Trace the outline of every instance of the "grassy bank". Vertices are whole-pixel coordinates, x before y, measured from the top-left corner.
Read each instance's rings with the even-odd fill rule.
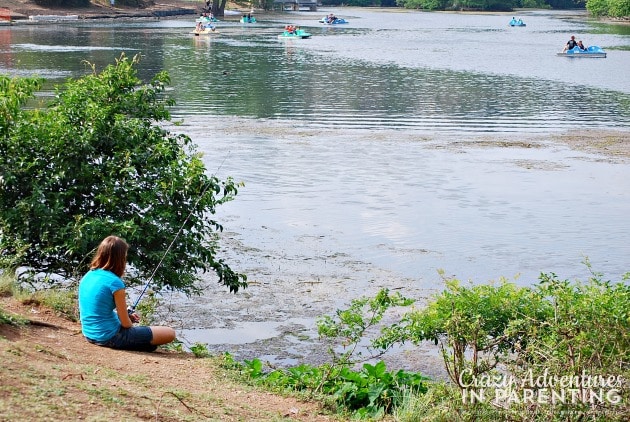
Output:
[[[382,362],[375,364],[362,363],[362,370],[351,370],[359,360],[353,354],[354,345],[365,341],[366,332],[379,325],[390,307],[403,308],[414,302],[383,290],[376,297],[353,300],[349,308],[319,319],[320,336],[331,340],[343,338],[344,352],[331,355],[331,364],[315,367],[305,364],[290,368],[270,368],[258,359],[236,363],[230,356],[209,356],[200,344],[190,354],[173,347],[150,353],[118,351],[91,345],[82,338],[71,292],[31,293],[21,290],[5,277],[0,286],[0,377],[0,412],[6,420],[88,419],[93,420],[243,420],[278,421],[283,420],[328,421],[347,419],[413,421],[571,421],[576,420],[625,421],[629,412],[630,298],[629,273],[619,282],[603,281],[596,272],[587,282],[569,282],[551,274],[542,274],[539,285],[523,288],[507,282],[465,286],[456,280],[447,281],[447,288],[421,309],[412,308],[397,322],[384,328],[378,337],[369,339],[375,348],[387,349],[392,344],[433,340],[440,347],[451,382],[432,382],[418,374],[387,370]]]
[[[218,420],[227,421],[323,421],[340,420],[328,414],[320,404],[264,391],[238,379],[239,373],[223,368],[223,357],[196,358],[192,353],[163,349],[153,353],[127,352],[98,347],[86,342],[80,332],[80,325],[66,313],[43,304],[49,300],[25,294],[13,295],[4,279],[0,302],[0,421],[27,420],[86,420],[97,421],[114,420],[137,421],[143,420],[178,421]]]

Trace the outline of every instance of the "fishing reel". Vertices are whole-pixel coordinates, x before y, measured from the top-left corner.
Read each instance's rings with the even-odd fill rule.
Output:
[[[132,307],[128,307],[127,310],[129,316],[133,324],[139,322],[140,319],[138,315],[134,313],[136,312],[135,311]]]

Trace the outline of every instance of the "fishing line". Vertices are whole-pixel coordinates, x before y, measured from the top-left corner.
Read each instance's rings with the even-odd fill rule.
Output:
[[[133,305],[127,310],[130,314],[134,312],[138,304],[152,282],[158,270],[177,239],[183,230],[186,224],[197,206],[211,185],[211,182],[223,165],[232,151],[228,151],[228,153],[223,160],[215,172],[210,178],[210,181],[206,185],[198,197],[191,211],[187,216],[161,258],[143,289]]]

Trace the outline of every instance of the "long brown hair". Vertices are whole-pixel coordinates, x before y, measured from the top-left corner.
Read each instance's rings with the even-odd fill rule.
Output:
[[[93,259],[90,265],[90,269],[103,269],[108,270],[121,277],[123,276],[125,270],[126,264],[127,253],[129,246],[124,240],[116,236],[108,236],[101,242]]]

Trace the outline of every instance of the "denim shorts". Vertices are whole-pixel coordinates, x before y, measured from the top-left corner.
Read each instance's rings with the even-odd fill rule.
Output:
[[[95,341],[86,337],[89,342],[101,346],[116,349],[138,351],[145,351],[149,352],[157,350],[157,346],[151,344],[153,337],[150,327],[146,326],[134,326],[129,328],[121,328],[115,336],[108,340],[103,342]]]

